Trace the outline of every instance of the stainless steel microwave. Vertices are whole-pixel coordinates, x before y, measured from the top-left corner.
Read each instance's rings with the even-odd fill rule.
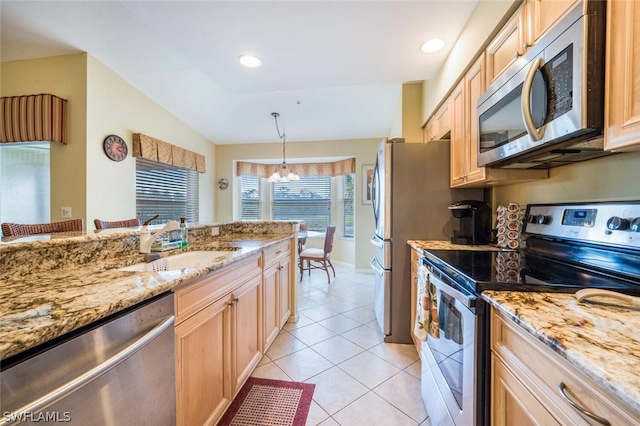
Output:
[[[582,1],[570,11],[524,55],[516,60],[503,74],[478,100],[478,165],[502,168],[545,169],[610,154],[603,150],[604,94],[605,1]]]

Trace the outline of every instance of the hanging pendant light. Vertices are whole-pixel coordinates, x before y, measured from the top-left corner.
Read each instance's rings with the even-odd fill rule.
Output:
[[[283,148],[283,160],[279,171],[277,170],[269,177],[268,182],[287,182],[291,181],[300,180],[300,176],[296,174],[293,170],[289,169],[286,162],[285,146],[286,142],[286,135],[284,129],[281,135],[278,124],[277,119],[280,113],[274,112],[270,114],[274,117],[274,118],[278,135],[281,140],[282,138]]]

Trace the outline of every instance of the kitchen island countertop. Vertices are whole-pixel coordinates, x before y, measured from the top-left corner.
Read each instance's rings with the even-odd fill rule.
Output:
[[[550,348],[632,410],[640,421],[640,332],[640,303],[632,304],[609,298],[596,298],[578,302],[574,294],[523,292],[485,291],[482,296],[494,307]]]
[[[145,272],[123,271],[117,268],[143,261],[141,256],[75,267],[35,273],[28,275],[18,274],[4,278],[0,290],[0,354],[2,360],[18,354],[160,294],[172,290],[180,285],[258,253],[266,247],[292,237],[291,234],[233,234],[223,236],[215,242],[196,245],[167,254],[176,254],[183,251],[200,250],[225,251],[207,265],[163,272]]]

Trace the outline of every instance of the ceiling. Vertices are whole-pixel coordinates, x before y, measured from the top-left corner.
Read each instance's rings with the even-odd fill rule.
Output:
[[[434,77],[479,0],[361,1],[187,1],[20,1],[1,0],[1,62],[87,52],[202,135],[217,144],[273,142],[278,140],[271,112],[278,111],[280,128],[285,128],[288,142],[375,138],[388,135],[400,98],[402,84]],[[435,36],[446,41],[444,50],[434,54],[425,54],[419,51],[420,44]],[[244,68],[236,59],[245,52],[257,55],[264,62],[260,68]]]

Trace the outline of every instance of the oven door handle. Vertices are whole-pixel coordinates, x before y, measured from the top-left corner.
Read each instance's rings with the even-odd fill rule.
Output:
[[[430,282],[435,283],[435,285],[441,292],[446,294],[451,297],[461,302],[466,307],[471,309],[475,308],[476,298],[472,296],[467,295],[455,288],[448,285],[438,278],[432,273],[430,271],[428,279]]]
[[[531,96],[533,81],[535,77],[535,73],[542,67],[544,62],[542,58],[537,58],[531,65],[523,84],[521,102],[522,115],[527,132],[536,142],[542,139],[544,132],[544,126],[538,130],[533,122],[533,118],[531,110]]]

